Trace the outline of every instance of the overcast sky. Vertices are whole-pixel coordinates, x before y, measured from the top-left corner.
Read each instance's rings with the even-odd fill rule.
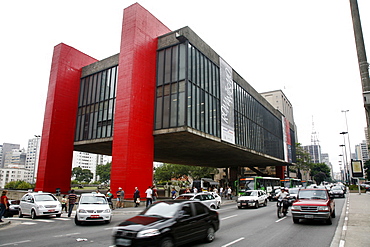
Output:
[[[263,92],[281,89],[286,95],[293,106],[295,122],[298,130],[298,141],[303,145],[311,145],[312,131],[316,132],[323,152],[328,153],[335,170],[339,169],[338,163],[343,150],[338,146],[344,143],[343,136],[338,133],[347,131],[345,115],[341,110],[347,110],[348,129],[352,153],[356,145],[365,139],[364,129],[366,123],[362,97],[362,91],[353,32],[349,0],[236,0],[232,1],[202,0],[176,1],[172,0],[104,1],[87,0],[39,1],[19,0],[21,1],[1,1],[0,6],[0,81],[0,143],[14,143],[26,148],[28,139],[41,134],[49,79],[53,47],[60,43],[65,43],[99,60],[106,58],[119,52],[123,9],[137,1],[173,31],[188,25],[208,44],[239,74],[259,92]],[[370,41],[370,0],[358,0],[365,42],[369,57]]]

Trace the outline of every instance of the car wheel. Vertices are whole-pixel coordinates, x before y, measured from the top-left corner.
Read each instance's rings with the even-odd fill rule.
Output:
[[[216,209],[216,206],[215,205],[211,205],[210,208],[212,209]]]
[[[105,220],[104,223],[106,224],[108,224],[112,221],[110,220]]]
[[[238,205],[238,209],[241,209],[243,207],[239,206]]]
[[[76,225],[81,225],[82,222],[78,220],[77,215],[76,215],[74,220]]]
[[[335,210],[336,209],[334,209],[331,215],[332,218],[335,218],[336,217]]]
[[[32,219],[36,219],[37,217],[36,213],[34,209],[32,209],[31,213],[31,217]]]
[[[259,202],[257,200],[255,203],[255,208],[257,209],[259,206]]]
[[[23,218],[24,215],[23,215],[21,210],[19,210],[19,218]]]
[[[331,214],[327,220],[326,221],[327,226],[328,225],[332,225],[332,219]]]
[[[207,235],[205,239],[205,241],[209,243],[213,241],[215,238],[215,231],[213,227],[211,225],[207,230]]]
[[[267,202],[267,198],[264,203],[264,206],[267,206],[268,200]]]
[[[56,214],[56,217],[59,218],[61,217],[61,214]]]
[[[170,237],[166,237],[163,239],[162,240],[159,245],[161,247],[171,247],[175,246],[174,243],[173,239]]]
[[[293,217],[293,222],[296,224],[298,224],[300,220],[298,219],[300,218],[297,218]]]

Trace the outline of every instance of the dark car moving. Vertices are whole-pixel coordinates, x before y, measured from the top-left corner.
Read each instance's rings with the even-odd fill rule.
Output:
[[[197,201],[187,201],[176,200],[172,201],[161,201],[153,204],[138,215],[126,220],[113,229],[113,243],[117,246],[176,246],[202,239],[206,242],[212,242],[215,237],[215,233],[219,228],[219,219],[218,212]]]

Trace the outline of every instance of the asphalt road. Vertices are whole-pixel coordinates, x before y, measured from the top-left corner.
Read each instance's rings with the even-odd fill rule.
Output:
[[[239,247],[251,246],[276,247],[280,246],[287,247],[291,246],[297,247],[301,246],[308,247],[322,247],[329,246],[334,235],[345,199],[335,199],[336,205],[336,213],[337,217],[333,219],[333,225],[327,225],[323,222],[317,222],[303,221],[299,224],[293,224],[291,216],[289,212],[286,218],[278,219],[276,215],[276,202],[271,202],[265,207],[261,207],[257,209],[238,209],[235,203],[224,205],[218,210],[221,223],[220,229],[216,234],[216,239],[211,244],[199,243],[197,242],[186,246],[228,246]],[[52,246],[112,246],[112,237],[111,239],[112,228],[121,221],[134,215],[124,214],[126,215],[115,215],[110,224],[93,224],[78,226],[74,224],[73,217],[69,218],[64,215],[60,218],[56,218],[52,217],[33,220],[26,217],[21,219],[14,216],[11,224],[0,229],[0,246],[25,246],[29,247]]]

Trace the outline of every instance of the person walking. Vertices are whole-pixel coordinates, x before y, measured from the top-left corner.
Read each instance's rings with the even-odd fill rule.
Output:
[[[106,193],[106,197],[109,205],[112,210],[114,210],[113,201],[112,203],[113,196],[113,192],[112,194],[110,189],[108,189]]]
[[[145,190],[146,196],[146,207],[149,207],[152,203],[152,193],[153,193],[150,185],[146,191]]]
[[[61,210],[63,213],[63,208],[66,213],[68,212],[67,209],[67,201],[68,201],[66,197],[66,195],[63,195],[62,200],[61,198],[61,203],[62,209]]]
[[[139,192],[138,187],[135,187],[134,197],[135,207],[138,207],[140,204],[140,190]]]
[[[158,198],[157,189],[155,185],[153,185],[152,188],[152,194],[153,192],[152,197],[154,203],[157,199]]]
[[[172,188],[171,195],[172,199],[175,199],[176,197],[176,192],[175,188]]]
[[[123,203],[124,197],[124,192],[121,187],[119,187],[117,193],[116,191],[117,200],[116,204],[116,208],[124,207],[124,201]]]
[[[3,190],[2,193],[0,201],[0,222],[3,222],[2,218],[7,210],[8,210],[9,206],[9,204],[8,199],[6,195],[8,191],[7,190]]]
[[[74,206],[77,200],[77,195],[73,192],[76,192],[72,189],[69,194],[68,197],[68,209],[69,207],[68,213],[68,217],[70,217],[72,213]]]
[[[230,200],[232,200],[232,190],[230,186],[229,186],[227,190],[227,198]]]

